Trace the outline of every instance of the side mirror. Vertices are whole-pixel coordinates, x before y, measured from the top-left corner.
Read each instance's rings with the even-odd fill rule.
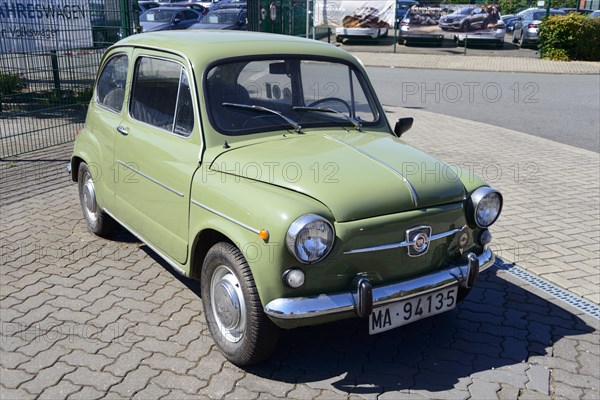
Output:
[[[403,118],[400,118],[397,122],[394,129],[394,132],[397,137],[401,137],[401,135],[411,129],[414,121],[415,120],[411,117],[407,117]]]
[[[176,25],[180,23],[181,21],[181,19],[179,18],[175,18],[173,21],[173,25]]]

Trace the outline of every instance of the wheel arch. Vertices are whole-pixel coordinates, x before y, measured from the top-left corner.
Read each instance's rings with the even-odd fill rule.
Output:
[[[224,242],[229,243],[236,247],[239,247],[229,237],[216,229],[206,228],[196,234],[192,246],[190,264],[190,278],[200,281],[203,263],[207,254],[211,247],[220,242]]]
[[[78,173],[80,164],[86,161],[82,158],[77,156],[73,156],[71,160],[71,178],[73,182],[77,182],[78,180]]]

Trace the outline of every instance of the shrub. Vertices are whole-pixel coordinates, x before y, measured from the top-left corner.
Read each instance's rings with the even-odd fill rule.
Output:
[[[18,93],[27,87],[26,83],[22,79],[19,75],[15,74],[6,74],[0,73],[0,95],[8,95]]]
[[[570,61],[569,55],[567,53],[564,49],[552,49],[548,51],[547,51],[543,58],[548,59],[555,61]]]
[[[499,4],[501,15],[516,14],[519,9],[527,8],[527,0],[501,0],[497,3]]]
[[[539,43],[540,53],[542,58],[554,59],[558,58],[571,60],[600,61],[600,19],[596,18],[591,18],[574,13],[571,13],[565,16],[553,16],[544,20],[539,29]]]

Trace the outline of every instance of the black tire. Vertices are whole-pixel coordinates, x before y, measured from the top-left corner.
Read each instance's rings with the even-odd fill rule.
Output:
[[[276,347],[279,333],[279,328],[270,321],[264,312],[252,274],[249,266],[240,250],[230,243],[221,242],[214,245],[208,252],[203,264],[201,276],[201,292],[205,315],[212,337],[226,358],[235,365],[244,366],[258,363],[270,356]]]
[[[468,21],[466,21],[462,23],[460,30],[463,32],[467,32],[470,28],[470,22]]]
[[[518,43],[518,38],[516,37],[516,33],[517,32],[513,31],[512,39],[512,43]]]
[[[336,42],[338,43],[342,43],[343,41],[343,37],[337,36],[336,37]]]
[[[88,227],[94,234],[103,237],[108,237],[114,230],[116,223],[98,204],[96,200],[95,184],[93,176],[88,166],[85,162],[81,162],[78,171],[78,185],[80,202],[85,220]]]

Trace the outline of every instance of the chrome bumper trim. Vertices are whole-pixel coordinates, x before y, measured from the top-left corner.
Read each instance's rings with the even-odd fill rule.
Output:
[[[341,313],[357,309],[359,303],[358,294],[354,292],[343,292],[345,293],[325,294],[312,297],[280,298],[273,300],[266,305],[264,310],[267,315],[280,319],[288,320],[309,318]],[[469,276],[469,264],[465,263],[408,281],[372,288],[372,304],[374,308],[379,306],[435,291],[446,287],[466,282]],[[483,251],[480,255],[476,255],[479,266],[479,271],[485,270],[494,263],[495,257],[489,248]]]

